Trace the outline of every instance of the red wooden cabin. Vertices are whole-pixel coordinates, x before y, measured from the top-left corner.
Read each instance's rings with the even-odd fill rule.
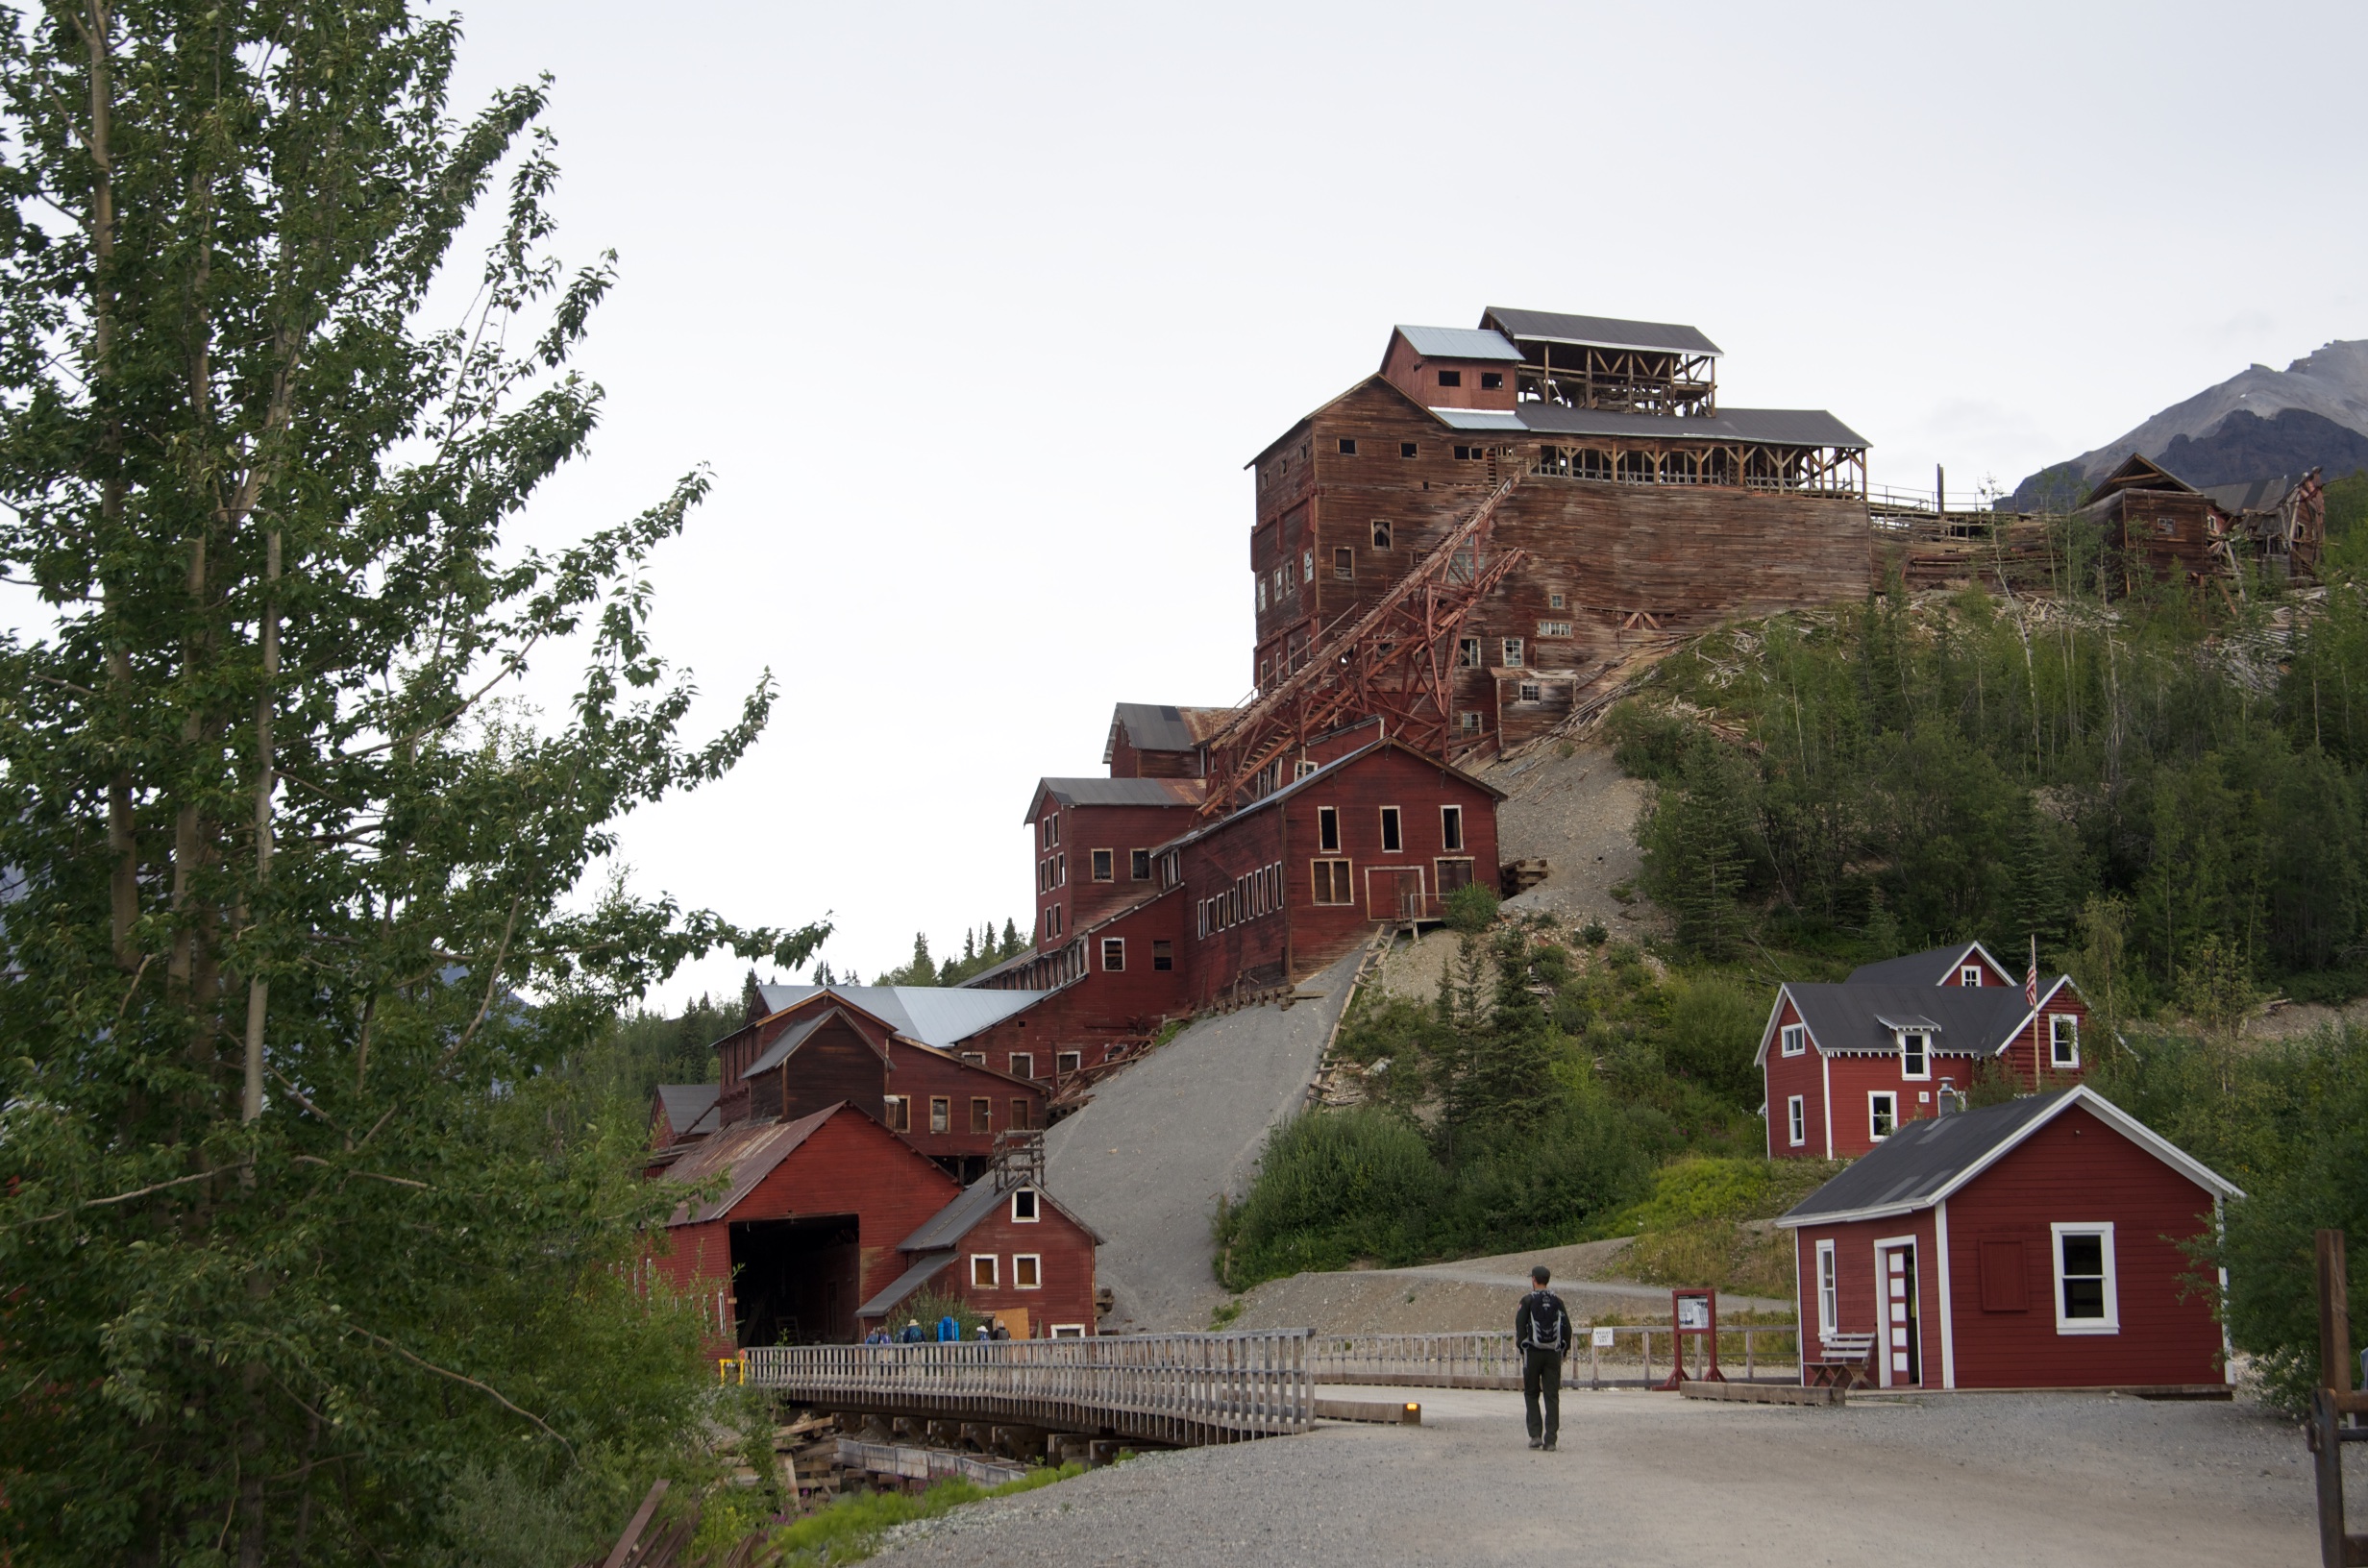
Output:
[[[1112,778],[1202,778],[1206,772],[1202,743],[1232,716],[1232,709],[1118,702],[1103,757]]]
[[[1038,782],[1026,817],[1035,870],[1035,940],[1038,952],[1060,948],[1077,932],[1153,892],[1152,855],[1156,846],[1191,829],[1206,787],[1197,779],[1136,777],[1043,779]]]
[[[2179,1243],[2215,1233],[2219,1205],[2238,1189],[2084,1085],[1907,1125],[1775,1222],[1794,1234],[1798,1304],[1808,1360],[1818,1360],[1818,1341],[1872,1334],[1873,1376],[1885,1387],[2205,1387],[2225,1383],[2225,1344],[2208,1293],[2192,1288],[2198,1266]]]
[[[907,1320],[899,1313],[912,1295],[926,1287],[961,1297],[971,1308],[1002,1323],[1014,1337],[1079,1337],[1096,1332],[1095,1266],[1098,1234],[1036,1186],[1023,1182],[1007,1185],[993,1174],[974,1183],[899,1245],[907,1266],[894,1281],[859,1307],[862,1328],[886,1327],[893,1333]]]
[[[2028,1089],[2078,1081],[2084,1067],[2080,1036],[2088,1009],[2068,975],[2041,981],[2036,1006],[1978,942],[1863,966],[1841,984],[1787,983],[1780,988],[1755,1059],[1763,1074],[1770,1158],[1849,1158],[1865,1153],[1912,1121],[1936,1115],[1946,1092],[1967,1090],[1983,1064],[1994,1064]]]

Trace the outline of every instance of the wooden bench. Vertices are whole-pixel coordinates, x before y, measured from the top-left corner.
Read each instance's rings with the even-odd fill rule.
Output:
[[[1847,1389],[1872,1383],[1871,1355],[1877,1335],[1869,1334],[1836,1334],[1819,1336],[1823,1359],[1804,1361],[1805,1386]]]

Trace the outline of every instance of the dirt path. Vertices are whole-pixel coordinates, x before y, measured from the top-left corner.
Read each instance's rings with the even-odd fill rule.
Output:
[[[2199,1568],[2316,1560],[2308,1458],[2291,1427],[2248,1406],[2166,1404],[2074,1395],[1937,1396],[1927,1402],[1813,1409],[1714,1404],[1633,1391],[1566,1392],[1561,1448],[1549,1456],[1525,1449],[1517,1394],[1421,1389],[1422,1428],[1325,1426],[1305,1436],[1147,1456],[1056,1486],[959,1511],[909,1532],[876,1560],[884,1565],[1045,1568],[1145,1564],[1164,1568],[1232,1568],[1245,1563],[1743,1565],[1832,1564],[1843,1568],[1994,1568],[2009,1564]]]

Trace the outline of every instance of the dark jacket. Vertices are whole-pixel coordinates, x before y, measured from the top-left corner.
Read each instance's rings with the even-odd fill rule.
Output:
[[[1566,1354],[1570,1346],[1571,1327],[1566,1308],[1560,1298],[1549,1290],[1536,1289],[1522,1298],[1517,1311],[1515,1328],[1517,1346],[1524,1351],[1535,1349],[1561,1355]]]

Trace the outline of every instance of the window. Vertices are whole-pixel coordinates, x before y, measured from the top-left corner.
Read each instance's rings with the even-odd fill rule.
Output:
[[[1333,551],[1334,574],[1337,580],[1354,580],[1354,555],[1352,547],[1339,546]]]
[[[1442,898],[1470,884],[1473,880],[1473,861],[1468,858],[1443,858],[1435,861],[1438,894]]]
[[[1783,1056],[1790,1057],[1802,1055],[1806,1048],[1808,1034],[1805,1024],[1794,1023],[1784,1026],[1780,1032],[1780,1049]]]
[[[1383,852],[1400,852],[1403,847],[1399,807],[1392,806],[1379,807],[1381,845]]]
[[[2109,1223],[2057,1223],[2051,1225],[2055,1264],[2057,1330],[2060,1335],[2118,1333],[2118,1320],[2112,1224]]]
[[[1073,1338],[1082,1338],[1087,1335],[1084,1324],[1055,1324],[1048,1327],[1048,1336],[1054,1339]]]
[[[1836,1243],[1830,1239],[1816,1242],[1816,1269],[1818,1299],[1818,1324],[1821,1336],[1829,1337],[1837,1332],[1838,1317],[1838,1295]]]
[[[1911,1080],[1928,1080],[1930,1076],[1929,1035],[1919,1032],[1910,1031],[1901,1033],[1900,1040],[1902,1077]]]
[[[1018,1254],[1013,1256],[1013,1287],[1020,1289],[1035,1289],[1042,1287],[1041,1255]]]
[[[1478,711],[1468,711],[1458,714],[1459,729],[1466,734],[1476,734],[1482,732],[1483,717]]]
[[[1055,855],[1055,886],[1065,886],[1066,880],[1066,858],[1065,853]]]
[[[1566,608],[1566,596],[1562,593],[1551,593],[1549,597],[1549,608],[1559,610]]]
[[[1320,848],[1326,851],[1338,851],[1341,846],[1338,811],[1336,807],[1325,806],[1318,809]]]
[[[1081,1051],[1069,1050],[1056,1053],[1056,1072],[1061,1075],[1071,1074],[1080,1070],[1082,1063]]]
[[[1270,655],[1264,655],[1260,660],[1257,679],[1258,685],[1263,691],[1271,681],[1272,660]]]
[[[1355,438],[1342,437],[1338,441],[1338,450],[1341,454],[1347,455],[1357,455],[1357,443]]]
[[[1573,635],[1572,622],[1560,620],[1550,620],[1537,622],[1537,636],[1541,639],[1567,639]]]
[[[1806,1141],[1805,1098],[1800,1095],[1789,1096],[1787,1103],[1788,1144],[1794,1147],[1801,1147]]]
[[[1870,1092],[1868,1099],[1868,1122],[1870,1139],[1878,1141],[1887,1139],[1895,1128],[1896,1115],[1896,1095],[1891,1092]]]
[[[1350,884],[1350,863],[1344,859],[1318,859],[1311,862],[1313,902],[1323,906],[1351,904],[1353,899]]]
[[[1488,454],[1488,449],[1483,446],[1456,446],[1453,450],[1454,459],[1466,461],[1478,461],[1485,460]]]
[[[1502,643],[1503,664],[1510,669],[1523,666],[1524,644],[1521,638],[1503,638]]]
[[[1057,813],[1046,817],[1042,821],[1043,839],[1043,847],[1050,848],[1060,844],[1059,829],[1059,818]]]
[[[1033,1079],[1033,1052],[1014,1052],[1008,1058],[1010,1075],[1017,1077]]]
[[[1542,684],[1536,681],[1522,681],[1517,685],[1516,701],[1521,703],[1537,703],[1542,700]]]
[[[1400,443],[1400,454],[1402,459],[1412,459],[1417,457],[1418,453],[1418,446],[1417,442],[1408,441]]]
[[[1984,1238],[1979,1244],[1979,1262],[1981,1307],[1984,1311],[2028,1311],[2028,1281],[2024,1241],[2012,1238]]]
[[[1148,880],[1151,875],[1151,861],[1150,852],[1147,849],[1132,849],[1130,853],[1130,879],[1136,881]]]
[[[1384,551],[1392,549],[1392,523],[1386,519],[1372,519],[1370,524],[1372,548]]]
[[[933,1134],[945,1134],[950,1131],[950,1096],[933,1096],[930,1101],[929,1121],[929,1131]]]
[[[910,1101],[908,1097],[892,1095],[884,1098],[884,1122],[891,1131],[902,1133],[910,1131]]]
[[[1033,1188],[1024,1187],[1013,1189],[1011,1206],[1011,1218],[1016,1223],[1035,1223],[1040,1219],[1038,1192]]]
[[[1313,584],[1315,570],[1315,552],[1312,548],[1303,551],[1300,576],[1301,581]]]
[[[1464,638],[1459,641],[1457,664],[1463,668],[1483,668],[1483,663],[1481,639],[1475,638]]]
[[[1110,882],[1114,880],[1114,850],[1104,848],[1092,850],[1092,879],[1097,882]]]
[[[984,1097],[972,1097],[970,1105],[970,1131],[974,1134],[986,1134],[992,1132],[991,1117],[991,1099]]]
[[[1125,968],[1125,940],[1121,938],[1104,938],[1101,943],[1101,967],[1106,972],[1121,972]]]
[[[1503,386],[1503,372],[1482,372],[1480,380],[1481,390],[1501,390]]]
[[[986,1056],[984,1052],[972,1052],[967,1051],[959,1053],[960,1061],[981,1066],[986,1066]]]
[[[1461,850],[1464,846],[1462,807],[1458,805],[1444,805],[1441,808],[1442,823],[1441,847],[1451,850]]]
[[[1984,971],[1980,965],[1967,965],[1961,968],[1960,976],[1961,987],[1980,988],[1984,982]]]
[[[1268,594],[1265,580],[1263,576],[1256,578],[1256,591],[1255,600],[1257,611],[1263,613],[1269,608]]]
[[[1172,971],[1174,967],[1173,948],[1172,942],[1166,940],[1154,940],[1152,943],[1152,965],[1154,971]]]
[[[977,1288],[995,1288],[998,1285],[998,1259],[996,1255],[971,1255],[971,1285]]]
[[[1028,1130],[1032,1123],[1030,1103],[1025,1097],[1014,1096],[1009,1102],[1009,1116],[1007,1127],[1014,1130]]]
[[[2050,1050],[2050,1065],[2060,1068],[2074,1068],[2080,1065],[2078,1035],[2079,1018],[2076,1015],[2051,1014],[2049,1017]]]
[[[1461,387],[1461,370],[1441,370],[1437,374],[1440,387]]]

